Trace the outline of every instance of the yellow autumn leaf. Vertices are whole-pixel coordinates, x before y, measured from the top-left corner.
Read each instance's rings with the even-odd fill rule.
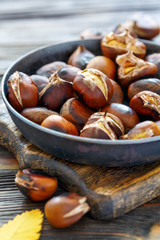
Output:
[[[42,227],[43,218],[43,214],[40,209],[34,209],[36,210],[27,211],[21,214],[22,215],[17,215],[13,220],[9,220],[9,222],[1,227],[0,228],[0,239],[7,240],[38,240],[40,236],[40,232]]]

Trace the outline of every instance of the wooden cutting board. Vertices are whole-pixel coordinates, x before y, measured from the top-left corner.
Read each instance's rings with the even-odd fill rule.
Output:
[[[0,144],[12,152],[18,161],[21,169],[22,168],[42,169],[47,174],[57,177],[59,185],[68,191],[77,193],[83,196],[86,196],[91,209],[90,213],[93,218],[100,219],[108,219],[115,218],[126,213],[152,199],[160,195],[160,161],[155,162],[140,166],[121,168],[112,168],[92,166],[87,166],[68,162],[61,159],[58,159],[42,151],[27,140],[25,139],[12,121],[3,103],[0,103]]]

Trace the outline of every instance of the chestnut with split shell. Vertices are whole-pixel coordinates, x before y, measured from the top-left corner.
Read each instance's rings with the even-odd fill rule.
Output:
[[[124,54],[128,52],[129,50],[132,51],[133,51],[134,55],[135,55],[140,58],[144,58],[144,57],[146,54],[146,47],[144,43],[138,40],[138,39],[131,36],[129,31],[127,28],[123,33],[117,34],[114,33],[106,34],[104,38],[102,39],[101,44],[101,48],[103,55],[114,60],[115,60],[118,55]]]
[[[55,72],[51,77],[49,80],[49,84],[39,93],[39,105],[42,106],[43,106],[51,110],[58,111],[59,111],[64,102],[68,99],[72,97],[73,97],[73,92],[72,83],[69,82],[62,79],[58,76],[57,72]]]
[[[74,193],[70,193],[66,195],[62,195],[55,197],[54,197],[48,201],[45,205],[45,213],[46,217],[52,226],[58,228],[65,228],[70,226],[74,224],[79,220],[81,219],[83,215],[87,213],[90,209],[90,208],[86,201],[87,200],[86,197],[79,196],[78,194]]]
[[[150,116],[157,120],[160,120],[160,95],[157,94],[150,91],[142,91],[138,93],[131,99],[130,103],[130,107],[135,110],[138,114],[143,115]]]
[[[47,176],[41,173],[39,170],[25,169],[21,170],[21,168],[16,175],[15,182],[20,191],[26,196],[33,201],[43,201],[49,198],[53,195],[57,188],[57,182],[56,178]]]
[[[121,139],[138,139],[151,137],[155,136],[159,136],[160,134],[160,129],[156,123],[152,121],[148,120],[149,121],[144,121],[139,123],[125,135],[121,136]]]
[[[110,113],[100,112],[96,112],[98,113],[94,113],[88,120],[81,131],[80,136],[83,137],[93,138],[104,139],[110,139],[112,140],[120,138],[120,136],[124,134],[124,128],[123,124],[119,118],[114,115]]]
[[[117,55],[116,62],[119,65],[117,73],[120,84],[124,87],[126,87],[131,83],[135,81],[145,77],[153,76],[155,75],[157,71],[157,67],[155,64],[148,62],[145,61],[135,56],[134,55],[131,51],[126,52],[128,53],[118,56]]]
[[[13,108],[19,112],[23,110],[25,108],[31,107],[35,107],[38,103],[38,90],[36,85],[33,81],[27,74],[20,72],[16,71],[9,77],[8,84],[8,99]]]
[[[102,107],[107,104],[110,100],[112,96],[113,92],[113,87],[110,79],[103,73],[96,69],[85,69],[77,74],[77,75],[73,82],[73,89],[76,93],[81,101],[87,105],[89,107],[94,108],[98,108]]]

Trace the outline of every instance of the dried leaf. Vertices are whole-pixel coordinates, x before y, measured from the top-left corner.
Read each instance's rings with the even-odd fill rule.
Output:
[[[40,209],[34,209],[36,210],[27,211],[21,214],[22,215],[17,215],[13,220],[9,220],[9,222],[1,227],[0,228],[0,239],[7,240],[38,240],[40,236],[40,232],[42,227],[43,218],[43,214]]]

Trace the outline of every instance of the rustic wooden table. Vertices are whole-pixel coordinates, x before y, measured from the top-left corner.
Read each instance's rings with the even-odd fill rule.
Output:
[[[87,28],[98,28],[108,32],[112,31],[118,24],[129,19],[130,15],[140,11],[150,14],[160,23],[160,4],[159,0],[146,1],[142,0],[127,1],[111,0],[113,1],[77,0],[61,0],[57,1],[51,0],[39,0],[34,1],[28,0],[0,0],[0,77],[10,65],[10,64],[20,56],[35,48],[45,45],[72,40],[78,39],[81,31]],[[116,219],[109,221],[100,221],[92,219],[87,215],[72,227],[62,230],[58,230],[51,227],[45,217],[40,240],[54,239],[58,240],[67,239],[121,239],[125,240],[140,239],[160,239],[160,197],[157,198],[125,215]],[[15,174],[18,168],[18,164],[15,158],[7,150],[0,146],[0,227],[9,220],[26,210],[30,210],[36,208],[40,208],[43,212],[44,203],[33,203],[24,197],[17,189],[14,183]],[[160,43],[160,38],[159,36],[153,40]],[[59,188],[57,194],[65,191]]]

